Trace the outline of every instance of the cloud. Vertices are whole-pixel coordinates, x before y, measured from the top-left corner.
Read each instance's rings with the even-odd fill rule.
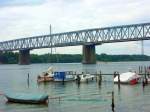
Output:
[[[8,7],[13,6],[28,5],[32,5],[30,6],[35,5],[41,4],[46,0],[0,0],[0,6],[3,7],[7,7],[10,6]]]
[[[4,29],[0,31],[0,41],[8,40],[18,38],[22,38],[30,36],[46,34],[50,33],[49,32],[49,25],[52,24],[52,32],[54,33],[59,32],[63,32],[75,30],[87,29],[92,28],[96,28],[108,26],[113,26],[125,24],[141,23],[145,22],[149,22],[150,16],[149,12],[150,10],[149,6],[150,2],[149,0],[123,0],[125,1],[117,0],[74,0],[76,1],[70,0],[43,0],[45,1],[39,0],[24,0],[20,2],[20,0],[12,0],[12,2],[7,2],[0,4],[0,29]],[[100,53],[102,52],[115,54],[119,53],[123,54],[124,53],[135,53],[140,51],[132,49],[136,48],[140,48],[140,45],[135,42],[129,42],[125,43],[106,44],[97,47],[97,52]],[[81,45],[78,47],[73,47],[59,48],[57,49],[59,53],[66,53],[66,51],[69,53],[81,53],[82,51]],[[41,52],[48,52],[47,49],[42,49]],[[117,50],[111,50],[115,48]],[[36,51],[40,53],[40,50]]]

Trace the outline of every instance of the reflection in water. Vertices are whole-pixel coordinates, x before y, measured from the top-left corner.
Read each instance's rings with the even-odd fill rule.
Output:
[[[92,74],[97,72],[97,68],[96,64],[89,65],[83,64],[82,67],[82,72],[87,73],[88,75],[88,73]]]

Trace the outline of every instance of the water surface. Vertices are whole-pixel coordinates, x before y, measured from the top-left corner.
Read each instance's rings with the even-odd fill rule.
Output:
[[[98,72],[107,73],[113,73],[114,71],[123,72],[129,71],[131,69],[137,71],[139,66],[149,66],[150,62],[110,62],[106,63],[104,62],[94,65],[84,65],[77,63],[66,64],[62,63],[56,64],[42,64],[20,65],[14,65],[16,64],[8,65],[0,65],[0,93],[7,92],[12,92],[41,93],[45,93],[51,96],[51,97],[62,96],[60,99],[50,99],[48,105],[32,105],[18,104],[6,103],[6,98],[1,95],[0,98],[0,112],[111,112],[111,91],[115,92],[115,107],[116,112],[149,112],[150,108],[150,84],[143,89],[141,84],[136,85],[132,86],[128,85],[121,85],[119,90],[118,85],[114,85],[112,81],[112,76],[103,76],[103,81],[101,85],[100,85],[95,81],[87,84],[85,83],[79,85],[74,82],[69,82],[64,84],[60,83],[54,83],[52,82],[43,84],[37,84],[36,78],[38,74],[45,70],[50,66],[54,66],[53,67],[55,71],[61,70],[60,71],[68,70],[75,71],[79,73],[83,72],[92,73]],[[29,83],[28,85],[27,76],[28,72],[30,76]]]

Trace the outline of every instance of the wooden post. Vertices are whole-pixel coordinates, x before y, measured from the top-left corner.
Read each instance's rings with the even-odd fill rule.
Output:
[[[119,72],[117,72],[118,76],[118,84],[120,84],[120,76]]]
[[[139,66],[139,75],[141,72],[141,66]]]
[[[118,75],[116,71],[114,73],[114,78]]]
[[[112,105],[111,103],[112,111],[114,112],[115,105],[114,102],[114,92],[112,90]]]
[[[79,75],[77,75],[77,84],[80,85],[80,81],[81,79]]]
[[[148,83],[147,76],[146,77],[147,73],[147,68],[148,67],[144,66],[145,74],[144,72],[145,78],[145,85],[149,84]]]
[[[28,72],[27,80],[28,88],[29,86],[29,77],[30,77]]]
[[[145,84],[144,78],[143,77],[142,84],[144,90]]]
[[[102,77],[101,70],[98,78],[98,84],[101,85],[102,79]]]

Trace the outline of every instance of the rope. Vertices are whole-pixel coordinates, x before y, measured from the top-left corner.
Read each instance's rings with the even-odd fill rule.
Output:
[[[58,99],[66,97],[76,95],[74,96],[79,96],[77,95],[82,96],[94,95],[98,95],[106,97],[112,97],[108,94],[110,94],[110,92],[105,93],[108,95],[102,95],[99,93],[85,94],[84,95],[82,94],[76,93],[78,94],[72,94],[61,96],[50,96],[50,94],[48,98],[51,99]]]

